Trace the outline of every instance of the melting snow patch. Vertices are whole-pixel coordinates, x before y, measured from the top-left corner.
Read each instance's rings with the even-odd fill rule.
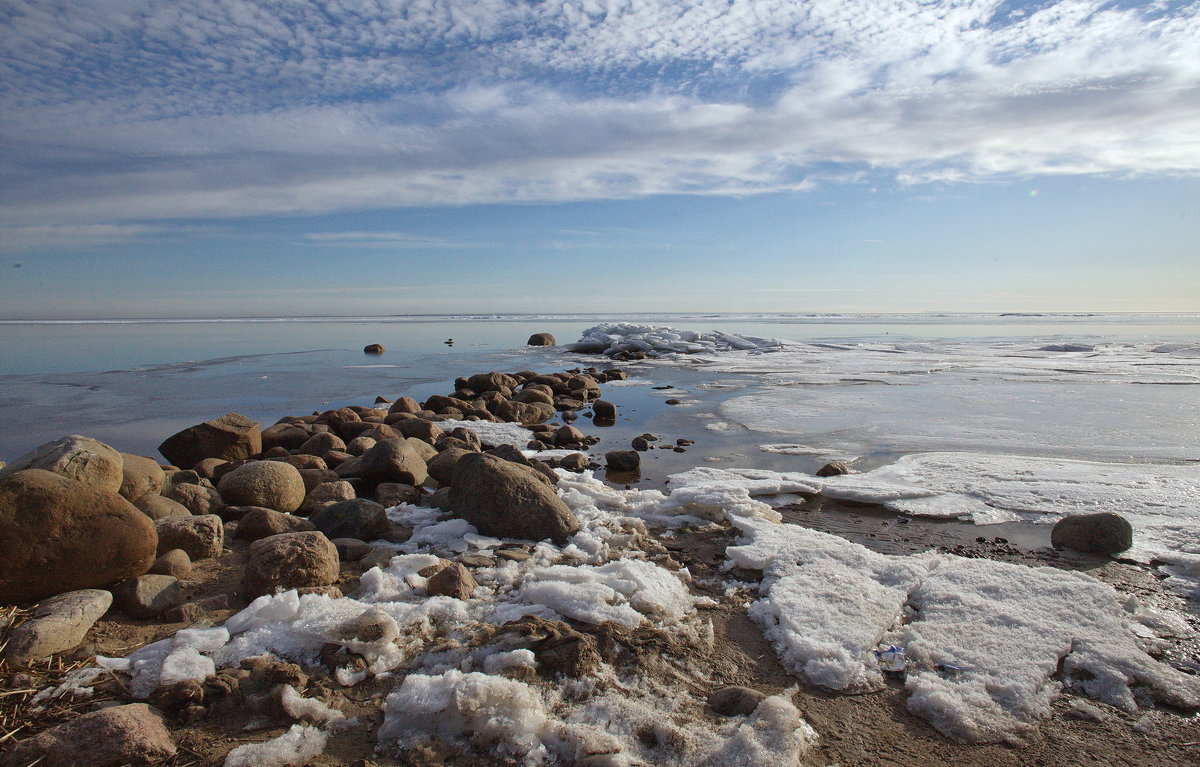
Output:
[[[623,352],[645,352],[651,356],[721,352],[734,350],[749,351],[764,351],[782,348],[780,340],[736,335],[719,331],[708,333],[676,329],[668,326],[643,325],[622,322],[597,325],[584,331],[579,341],[565,347],[567,351],[602,354],[610,356]]]
[[[787,667],[815,683],[838,689],[869,689],[882,681],[872,653],[882,643],[904,647],[908,660],[909,710],[926,719],[947,736],[965,742],[1025,742],[1063,686],[1126,710],[1137,710],[1133,687],[1165,703],[1186,708],[1200,706],[1200,681],[1152,659],[1133,628],[1147,626],[1124,610],[1112,587],[1080,573],[929,553],[911,556],[886,556],[830,534],[742,518],[733,521],[747,541],[726,551],[734,564],[764,570],[762,598],[750,607]],[[1061,665],[1063,682],[1050,679]]]
[[[224,763],[224,767],[283,767],[302,763],[319,755],[324,751],[327,737],[323,731],[311,726],[293,725],[287,732],[270,741],[239,746],[229,752]]]

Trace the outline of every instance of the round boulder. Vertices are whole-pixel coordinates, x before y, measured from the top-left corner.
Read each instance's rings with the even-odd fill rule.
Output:
[[[248,601],[281,589],[328,586],[337,580],[339,573],[339,561],[337,549],[326,536],[318,532],[298,532],[277,535],[255,541],[250,545],[243,580],[243,595]]]
[[[557,346],[555,337],[552,334],[543,332],[532,334],[527,341],[527,345],[534,346]]]
[[[1052,531],[1052,544],[1057,547],[1062,546],[1086,552],[1104,555],[1109,555],[1124,551],[1131,547],[1133,542],[1133,531],[1130,523],[1118,514],[1110,512],[1067,516],[1057,522]]]
[[[195,515],[220,514],[226,505],[218,491],[205,480],[205,484],[177,484],[166,494],[167,498],[178,503]]]
[[[379,355],[384,353],[385,348],[382,344],[374,343],[364,347],[363,352],[370,355]]]
[[[388,534],[391,530],[391,523],[382,505],[368,499],[355,498],[331,504],[316,511],[308,518],[312,525],[331,539],[338,538],[355,538],[366,541],[378,539]]]
[[[115,492],[121,490],[123,475],[123,460],[121,454],[110,446],[93,439],[78,435],[70,435],[42,445],[16,459],[11,463],[0,469],[0,480],[25,469],[42,469],[90,485]]]
[[[234,539],[253,541],[283,533],[310,531],[315,529],[312,522],[304,518],[269,509],[256,507],[251,509],[244,514],[238,523],[234,535]]]
[[[283,512],[296,511],[304,501],[305,493],[303,478],[295,467],[283,462],[269,461],[258,461],[241,465],[221,478],[218,488],[224,501],[229,505],[259,506]]]
[[[158,494],[161,490],[165,481],[165,473],[159,464],[152,458],[122,453],[123,465],[122,481],[119,491],[121,495],[132,502],[146,495]]]
[[[0,603],[13,604],[33,601],[69,591],[104,587],[145,573],[154,561],[157,542],[154,522],[118,494],[43,470],[29,469],[0,480],[0,551],[4,551],[4,566],[0,568]]]
[[[214,515],[201,515],[186,517],[170,517],[154,522],[158,535],[157,554],[161,555],[173,549],[182,549],[192,561],[219,556],[222,552],[224,531],[221,517]]]
[[[448,500],[454,513],[474,525],[481,534],[538,541],[548,539],[561,544],[580,529],[575,513],[557,496],[554,489],[539,477],[535,470],[489,454],[471,453],[460,458]]]

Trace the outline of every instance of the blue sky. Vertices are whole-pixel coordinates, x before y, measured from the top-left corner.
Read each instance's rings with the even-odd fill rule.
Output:
[[[694,0],[690,2],[458,0],[319,2],[7,1],[0,15],[0,318],[500,312],[772,311],[1200,311],[1200,3],[775,0]]]

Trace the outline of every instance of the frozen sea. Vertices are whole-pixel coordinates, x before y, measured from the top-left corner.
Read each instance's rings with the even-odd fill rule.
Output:
[[[533,315],[254,319],[0,322],[0,461],[65,434],[80,432],[129,452],[154,455],[159,442],[181,428],[235,410],[268,424],[283,416],[407,395],[449,393],[454,377],[489,370],[553,370],[605,362],[601,357],[522,345],[532,332],[551,332],[564,345],[603,322],[781,340],[754,348],[679,354],[623,365],[633,378],[605,391],[623,415],[615,427],[593,430],[605,439],[594,452],[626,446],[631,437],[646,431],[697,442],[683,454],[657,450],[647,457],[640,487],[662,487],[667,475],[697,466],[810,475],[829,459],[847,460],[858,473],[820,485],[827,497],[881,504],[900,514],[956,518],[977,523],[1052,522],[1062,514],[1112,509],[1130,516],[1140,533],[1135,558],[1163,560],[1184,575],[1200,568],[1200,314],[964,314],[908,315],[654,314],[627,316]],[[360,350],[368,343],[382,343],[387,353],[369,357]]]

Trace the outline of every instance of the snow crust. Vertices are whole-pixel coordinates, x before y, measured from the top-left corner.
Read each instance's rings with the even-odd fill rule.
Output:
[[[1200,681],[1149,657],[1135,627],[1147,625],[1130,614],[1111,587],[1082,573],[932,553],[888,557],[831,534],[744,518],[734,520],[745,541],[726,550],[732,564],[764,570],[761,598],[750,607],[750,614],[762,624],[786,668],[812,682],[835,689],[860,690],[880,687],[883,677],[873,651],[893,643],[907,651],[908,708],[951,738],[966,742],[1026,742],[1064,685],[1073,691],[1131,711],[1136,711],[1135,688],[1161,702],[1182,707],[1200,706]],[[1061,663],[1063,682],[1050,679]]]
[[[303,763],[321,754],[324,750],[327,740],[326,732],[312,726],[294,725],[286,733],[266,742],[242,745],[231,750],[226,757],[223,767],[284,767]]]

